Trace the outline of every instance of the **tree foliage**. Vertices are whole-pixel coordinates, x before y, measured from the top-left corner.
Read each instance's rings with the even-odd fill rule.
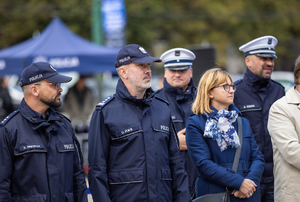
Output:
[[[4,0],[0,0],[0,48],[2,49],[21,42],[32,37],[33,33],[36,31],[42,31],[49,23],[53,17],[59,16],[67,25],[71,30],[85,38],[90,39],[90,17],[91,3],[90,1],[70,0],[66,0],[62,1],[58,0],[14,0],[10,1]]]
[[[298,21],[300,6],[297,0],[276,1],[270,0],[253,0],[249,1],[239,0],[163,0],[125,0],[127,15],[127,24],[126,35],[128,43],[136,43],[144,46],[147,50],[152,48],[153,42],[158,41],[163,41],[167,44],[167,48],[180,47],[185,47],[207,41],[216,48],[218,64],[225,67],[226,61],[226,49],[229,43],[233,45],[237,51],[239,46],[255,38],[266,35],[272,35],[276,37],[279,42],[276,48],[277,55],[276,66],[276,70],[293,70],[294,62],[300,51],[300,21]],[[0,47],[1,49],[21,42],[31,37],[34,30],[43,30],[51,20],[53,16],[59,16],[68,26],[74,32],[87,39],[91,40],[91,12],[92,0],[85,1],[75,0],[14,0],[10,1],[4,0],[0,0]]]

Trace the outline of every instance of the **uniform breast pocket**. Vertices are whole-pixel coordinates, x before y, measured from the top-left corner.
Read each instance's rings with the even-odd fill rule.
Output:
[[[61,144],[57,144],[56,147],[58,151],[58,152],[63,153],[70,152],[74,152],[75,148],[74,144],[72,143],[59,143]]]
[[[75,149],[75,145],[72,143],[61,143],[56,145],[57,150],[60,155],[60,159],[59,160],[64,163],[66,163],[66,165],[72,165],[73,163],[73,157]]]
[[[171,129],[172,131],[171,124],[171,117],[166,117],[166,115],[162,114],[161,117],[156,116],[158,117],[153,116],[152,119],[152,126],[154,131],[162,134],[169,135],[170,131]]]
[[[164,145],[169,143],[169,139],[170,131],[173,130],[170,123],[162,119],[160,123],[158,120],[154,120],[152,124],[153,131],[155,132],[155,137],[158,142],[159,143]]]
[[[154,131],[160,133],[164,134],[165,135],[169,135],[171,129],[169,124],[159,123],[153,123],[152,126]]]
[[[26,173],[31,172],[33,167],[33,166],[38,168],[36,169],[42,168],[39,166],[47,164],[46,163],[47,151],[43,144],[23,144],[22,146],[18,147],[15,148],[14,153],[15,159],[14,163],[15,171],[16,172],[18,176],[26,175]],[[27,200],[30,201],[39,201],[37,200]],[[21,200],[19,201],[23,201],[23,199]],[[17,201],[19,200],[15,200],[13,201]]]

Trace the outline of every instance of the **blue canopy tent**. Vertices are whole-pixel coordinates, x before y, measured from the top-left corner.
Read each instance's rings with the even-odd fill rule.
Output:
[[[39,36],[27,40],[21,43],[5,49],[0,50],[0,75],[11,74],[15,74],[20,75],[23,69],[24,68],[34,62],[43,61],[48,62],[54,66],[59,72],[64,72],[75,71],[81,74],[91,74],[109,71],[115,73],[115,69],[114,64],[116,56],[120,48],[111,48],[95,44],[86,40],[75,34],[70,30],[66,26],[61,20],[60,18],[54,18],[51,22]]]

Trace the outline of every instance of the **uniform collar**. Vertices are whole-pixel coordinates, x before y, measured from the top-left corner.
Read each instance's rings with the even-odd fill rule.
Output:
[[[138,99],[134,96],[131,95],[121,79],[119,79],[118,82],[116,90],[116,94],[122,99],[127,101],[132,102],[143,105],[147,103],[146,102],[152,98],[154,94],[154,92],[151,87],[146,90],[145,94],[143,99]]]
[[[257,91],[261,90],[265,90],[269,85],[271,79],[268,79],[262,78],[258,76],[253,73],[252,73],[247,67],[246,72],[244,75],[244,80],[254,88],[252,89]]]
[[[165,77],[163,83],[165,91],[178,95],[190,94],[194,95],[194,93],[196,89],[196,88],[192,79],[191,78],[187,88],[185,92],[180,88],[174,87],[169,84],[166,79]]]
[[[31,109],[27,104],[23,97],[23,99],[20,104],[19,109],[20,112],[23,116],[25,118],[32,123],[37,123],[49,121],[54,121],[59,120],[61,119],[59,115],[50,107],[48,109],[46,113],[46,118],[42,118],[44,117],[39,113]]]

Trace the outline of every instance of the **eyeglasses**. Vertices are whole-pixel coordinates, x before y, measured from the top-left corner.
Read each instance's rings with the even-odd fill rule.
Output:
[[[223,86],[224,90],[228,92],[230,91],[230,86],[233,90],[234,92],[236,89],[236,85],[234,84],[230,85],[228,84],[224,84],[222,85],[220,85],[212,88],[211,90],[218,87],[222,87]]]
[[[61,83],[52,83],[46,82],[48,83],[36,83],[35,85],[49,84],[53,86],[55,86],[56,90],[57,90],[61,87]]]

